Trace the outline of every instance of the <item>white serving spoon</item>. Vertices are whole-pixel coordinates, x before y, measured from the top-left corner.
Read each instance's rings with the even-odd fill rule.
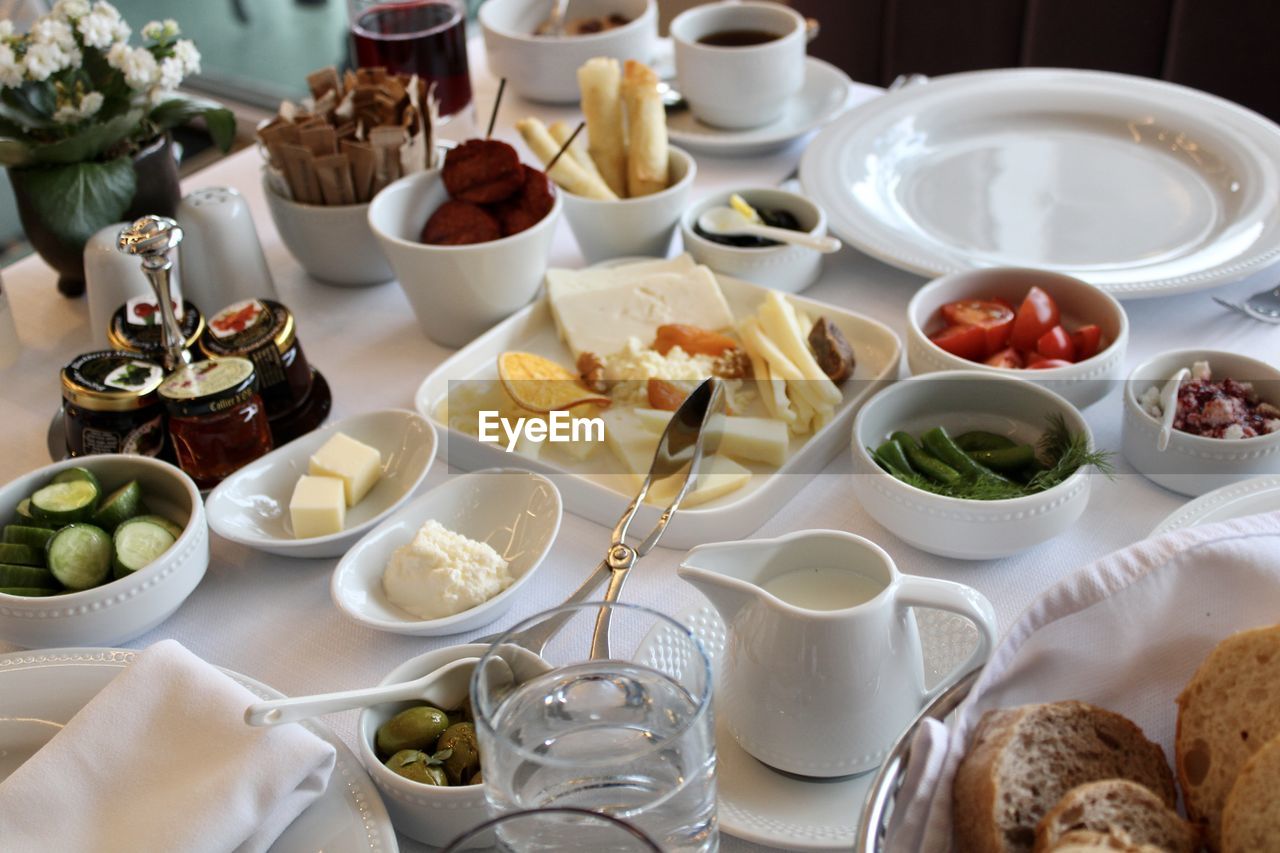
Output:
[[[1163,386],[1160,396],[1160,402],[1162,414],[1161,426],[1157,442],[1157,449],[1162,452],[1167,449],[1173,429],[1173,421],[1176,415],[1177,405],[1177,394],[1181,384],[1190,374],[1189,369],[1183,367]]]
[[[245,713],[245,723],[255,726],[271,726],[305,719],[316,716],[387,702],[421,700],[441,709],[451,709],[459,707],[468,694],[470,678],[479,657],[465,657],[453,661],[419,678],[407,682],[355,690],[266,701],[249,706]],[[493,663],[506,670],[505,677],[512,678],[510,670],[502,659],[494,658]],[[493,677],[503,677],[495,673]]]
[[[699,216],[697,225],[705,232],[721,236],[749,235],[807,247],[823,253],[831,253],[839,250],[842,246],[838,239],[828,236],[815,236],[804,232],[753,223],[738,211],[726,206],[711,207]]]

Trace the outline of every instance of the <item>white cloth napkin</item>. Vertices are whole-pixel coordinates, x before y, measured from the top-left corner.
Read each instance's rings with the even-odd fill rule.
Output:
[[[1176,719],[1175,699],[1207,654],[1219,641],[1237,631],[1280,622],[1280,512],[1183,530],[1141,542],[1099,560],[1047,591],[1022,614],[995,650],[985,670],[948,725],[932,720],[914,739],[906,778],[892,817],[886,845],[889,853],[941,853],[951,848],[951,790],[954,773],[977,723],[985,710],[1028,703],[1080,699],[1123,714],[1137,723],[1171,758]]]
[[[50,741],[0,785],[0,847],[7,853],[46,851],[212,852],[265,850],[290,823],[324,791],[336,761],[335,747],[297,724],[255,729],[243,723],[243,713],[258,697],[172,639],[151,646],[86,705]]]

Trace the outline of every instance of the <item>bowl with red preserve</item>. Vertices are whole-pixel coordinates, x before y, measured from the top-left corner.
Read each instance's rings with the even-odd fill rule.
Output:
[[[907,361],[913,375],[948,370],[987,371],[1029,379],[1060,394],[1077,407],[1086,407],[1105,397],[1120,378],[1128,336],[1128,319],[1118,300],[1098,288],[1074,277],[1040,270],[1017,268],[989,268],[943,276],[920,289],[908,304]]]
[[[1197,496],[1245,478],[1280,473],[1280,370],[1265,361],[1237,353],[1205,350],[1178,350],[1161,354],[1135,368],[1124,386],[1122,445],[1124,456],[1133,467],[1157,484],[1181,494]],[[1157,448],[1164,411],[1162,392],[1167,382],[1185,367],[1190,373],[1178,386],[1169,444],[1163,452]]]
[[[498,140],[472,139],[450,150],[441,169],[414,174],[398,180],[379,193],[370,205],[369,222],[427,337],[444,346],[460,347],[534,298],[547,268],[551,240],[562,206],[560,195],[541,171],[521,163],[514,147]]]

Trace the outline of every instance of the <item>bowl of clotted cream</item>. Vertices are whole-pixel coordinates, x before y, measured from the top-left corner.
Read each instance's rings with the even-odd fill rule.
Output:
[[[413,499],[359,540],[337,564],[331,582],[331,599],[349,618],[380,631],[418,636],[442,636],[477,629],[501,617],[515,601],[515,591],[530,580],[554,542],[562,516],[562,498],[552,481],[536,473],[513,469],[488,469],[455,477]]]

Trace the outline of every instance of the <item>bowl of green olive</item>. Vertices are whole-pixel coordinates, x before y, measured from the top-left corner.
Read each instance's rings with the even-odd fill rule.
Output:
[[[360,758],[379,789],[397,831],[429,845],[442,846],[488,818],[483,781],[482,764],[468,698],[457,708],[435,708],[421,701],[386,703],[363,709],[358,722]],[[380,683],[384,685],[412,680],[462,657],[481,657],[488,648],[488,644],[466,644],[439,649],[410,659],[390,672]]]

